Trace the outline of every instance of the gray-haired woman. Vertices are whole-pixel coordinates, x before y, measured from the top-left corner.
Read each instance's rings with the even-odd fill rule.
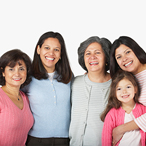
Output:
[[[111,83],[111,78],[109,73],[107,72],[109,68],[109,54],[111,43],[108,39],[104,38],[100,38],[96,36],[89,38],[83,42],[81,44],[78,50],[79,63],[83,69],[87,70],[87,74],[85,74],[81,76],[77,76],[74,81],[72,87],[72,104],[71,121],[69,133],[70,139],[70,146],[101,146],[101,135],[103,124],[101,120],[100,119],[100,115],[104,109],[106,105],[109,92],[109,88]]]

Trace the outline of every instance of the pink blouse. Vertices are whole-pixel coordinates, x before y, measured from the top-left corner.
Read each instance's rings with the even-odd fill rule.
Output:
[[[27,137],[28,133],[34,122],[32,114],[29,107],[28,101],[26,95],[22,92],[20,91],[23,101],[23,108],[22,110],[17,107],[5,93],[0,87],[0,146],[25,146],[25,144]]]

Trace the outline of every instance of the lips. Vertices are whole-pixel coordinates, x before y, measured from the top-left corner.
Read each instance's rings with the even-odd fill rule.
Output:
[[[124,65],[126,67],[134,62],[132,61],[130,62],[128,62],[128,63]]]

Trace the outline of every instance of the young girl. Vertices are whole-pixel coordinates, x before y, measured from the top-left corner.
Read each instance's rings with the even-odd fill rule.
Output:
[[[146,107],[139,103],[138,100],[139,96],[139,92],[138,85],[134,76],[130,73],[125,71],[119,70],[114,76],[112,81],[110,93],[107,106],[105,110],[102,114],[101,116],[101,120],[105,122],[104,123],[102,134],[102,146],[109,146],[114,145],[112,142],[112,132],[114,128],[120,125],[128,122],[140,116],[146,112]],[[124,146],[126,145],[131,146],[145,146],[145,135],[144,131],[140,130],[136,130],[128,132],[127,132],[123,135],[122,139],[115,145]]]

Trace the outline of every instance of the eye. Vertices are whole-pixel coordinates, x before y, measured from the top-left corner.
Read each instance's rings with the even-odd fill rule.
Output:
[[[90,52],[88,52],[84,54],[87,56],[90,55]]]
[[[53,49],[58,52],[61,50],[57,49]]]
[[[121,58],[121,56],[117,56],[116,58],[117,60]]]
[[[119,91],[122,89],[120,87],[116,89]]]
[[[128,54],[132,51],[127,51],[126,54]]]
[[[131,88],[130,84],[129,86],[128,84],[127,88]]]
[[[24,71],[26,69],[24,67],[20,67],[19,70]]]
[[[96,51],[96,54],[100,54],[102,53],[98,51],[97,53]]]
[[[9,71],[13,71],[14,69],[13,68],[9,68]]]
[[[49,49],[49,47],[44,47],[45,49]]]

